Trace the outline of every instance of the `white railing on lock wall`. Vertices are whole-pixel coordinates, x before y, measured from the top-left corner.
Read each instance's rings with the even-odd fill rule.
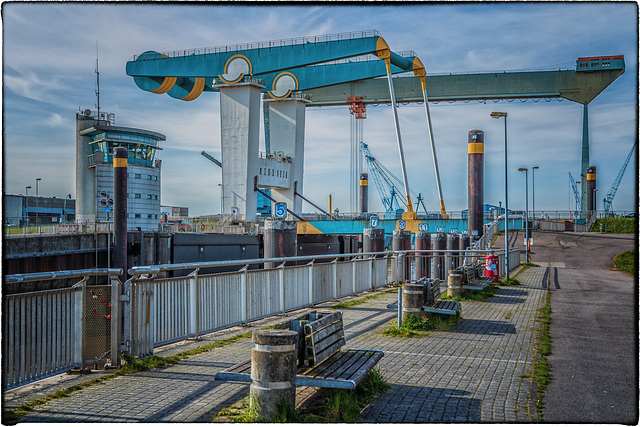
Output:
[[[87,319],[85,304],[88,278],[92,276],[109,276],[111,289],[110,350],[111,365],[119,367],[121,351],[143,358],[152,355],[154,347],[260,319],[375,289],[414,278],[414,272],[407,260],[418,253],[431,259],[429,278],[444,264],[444,280],[453,260],[459,256],[459,266],[482,260],[487,252],[500,257],[500,275],[504,275],[504,250],[474,250],[469,248],[461,253],[453,250],[405,251],[244,260],[135,267],[128,272],[133,276],[122,285],[118,277],[122,269],[94,269],[5,276],[5,283],[32,282],[76,277],[81,280],[71,288],[9,295],[3,295],[3,326],[2,390],[7,390],[75,368],[85,368],[85,332]],[[207,268],[238,266],[236,271],[213,274],[200,274],[200,270]],[[160,278],[156,276],[175,270],[187,270],[192,272],[186,277]],[[510,269],[520,264],[520,248],[511,248]],[[248,269],[264,262],[275,262],[279,267],[265,269]],[[124,331],[124,343],[119,339]]]
[[[124,284],[125,303],[125,347],[130,354],[140,357],[152,356],[154,347],[190,338],[196,339],[203,334],[326,302],[413,278],[413,271],[408,269],[406,258],[415,255],[416,251],[388,251],[383,253],[347,254],[306,257],[278,258],[133,267],[129,272],[133,277]],[[442,255],[434,256],[437,251],[420,251],[431,258],[431,268],[435,273],[436,263],[444,262],[444,280],[457,251],[438,251]],[[465,259],[484,259],[484,254],[491,253],[500,256],[501,275],[504,271],[504,251],[467,250]],[[207,268],[236,266],[238,271],[201,275],[200,270]],[[155,278],[161,274],[177,270],[191,270],[187,277]],[[510,270],[520,264],[520,249],[515,247],[511,251]],[[250,265],[260,264],[266,262],[280,263],[279,267],[264,269],[249,269]]]

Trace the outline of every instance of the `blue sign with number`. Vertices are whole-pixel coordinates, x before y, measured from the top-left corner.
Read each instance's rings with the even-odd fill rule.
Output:
[[[462,229],[461,233],[464,235],[468,235],[468,229]]]
[[[472,234],[473,236],[477,236],[479,235],[478,230],[472,230]]]
[[[436,226],[436,232],[440,233],[444,232],[444,226]]]
[[[404,230],[406,226],[406,224],[404,220],[400,220],[399,222],[398,220],[398,226],[399,230]]]
[[[421,223],[419,224],[418,225],[418,230],[424,232],[428,231],[428,224],[426,223]]]
[[[378,224],[378,217],[376,216],[372,216],[370,219],[370,224],[371,228],[376,228]]]
[[[274,212],[275,218],[281,219],[286,218],[287,212],[286,202],[279,202],[275,204],[275,214]]]
[[[453,234],[458,233],[458,229],[453,227],[451,227],[449,232]]]

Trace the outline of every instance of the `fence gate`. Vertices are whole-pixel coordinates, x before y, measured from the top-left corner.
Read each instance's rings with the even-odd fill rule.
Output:
[[[84,357],[85,365],[103,365],[111,360],[111,309],[112,305],[111,300],[111,286],[87,286],[84,301],[85,306],[84,348]]]

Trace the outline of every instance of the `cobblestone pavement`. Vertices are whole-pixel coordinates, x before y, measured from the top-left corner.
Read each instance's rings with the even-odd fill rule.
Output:
[[[343,311],[348,347],[381,349],[386,353],[377,366],[392,387],[388,393],[369,405],[361,414],[360,422],[528,422],[534,418],[535,409],[531,405],[531,380],[522,376],[529,373],[534,359],[534,343],[539,324],[535,322],[536,310],[542,306],[545,292],[546,268],[530,268],[518,277],[523,286],[502,287],[494,298],[487,302],[462,302],[463,320],[448,332],[431,332],[428,336],[417,338],[396,338],[379,334],[388,324],[395,321],[397,313],[385,307],[398,299],[396,294],[384,295]],[[36,408],[33,412],[21,418],[20,422],[208,422],[215,414],[246,396],[249,389],[248,384],[214,381],[215,373],[247,358],[251,347],[250,338],[186,359],[175,365],[113,379]],[[168,354],[198,345],[192,342],[156,352]],[[264,320],[255,326],[282,321],[281,317]]]

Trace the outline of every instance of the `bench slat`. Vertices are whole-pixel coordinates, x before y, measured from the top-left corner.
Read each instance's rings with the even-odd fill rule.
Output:
[[[321,351],[335,342],[344,337],[344,332],[342,320],[341,319],[320,330],[312,333],[312,344],[316,349],[316,351]]]
[[[314,325],[311,327],[315,330],[319,330],[329,325],[337,320],[342,318],[342,311],[337,311],[335,312],[309,323]],[[305,331],[309,332],[305,327]]]
[[[331,374],[327,378],[336,378],[350,379],[365,363],[368,359],[370,357],[366,351],[360,352],[354,352],[351,358],[349,358],[347,362],[341,366]]]
[[[347,343],[344,338],[340,338],[340,339],[329,347],[326,348],[320,352],[313,351],[312,353],[313,365],[320,363],[335,353],[343,346]]]
[[[320,364],[312,367],[306,372],[304,374],[308,376],[315,377],[326,377],[332,373],[341,366],[346,363],[354,354],[353,352],[339,351],[334,356]]]

